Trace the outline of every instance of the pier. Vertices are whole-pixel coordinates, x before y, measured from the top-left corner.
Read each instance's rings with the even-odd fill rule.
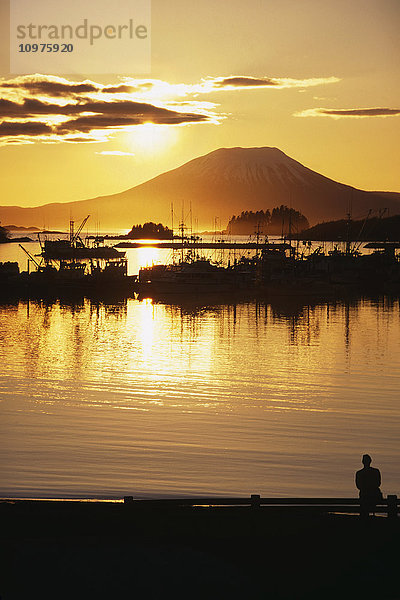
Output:
[[[210,497],[155,499],[139,499],[135,500],[133,496],[124,496],[124,505],[139,508],[159,509],[191,507],[206,507],[210,508],[223,507],[239,507],[262,508],[266,510],[279,510],[282,515],[291,513],[326,514],[358,514],[360,510],[360,498],[318,498],[314,497],[304,498],[266,498],[256,494],[245,497]],[[397,518],[399,511],[399,500],[397,495],[389,495],[376,504],[376,513],[385,514],[391,519]]]
[[[144,248],[148,247],[155,248],[162,248],[178,250],[185,249],[191,249],[195,250],[204,249],[216,249],[239,250],[285,250],[291,247],[289,243],[268,243],[246,242],[231,242],[227,241],[205,242],[190,241],[170,242],[162,242],[152,241],[148,243],[138,241],[140,242],[121,242],[115,245],[114,248],[128,249],[129,248]]]
[[[373,517],[364,520],[346,512],[357,510],[358,498],[262,498],[254,493],[244,498],[198,498],[125,501],[81,501],[17,500],[0,502],[3,544],[0,549],[3,571],[0,593],[2,597],[23,600],[32,596],[45,599],[98,598],[147,598],[156,600],[166,596],[165,590],[174,590],[174,598],[221,598],[229,600],[249,598],[270,598],[282,600],[310,600],[346,598],[390,599],[398,597],[398,546],[400,519]],[[346,514],[335,511],[345,507]]]

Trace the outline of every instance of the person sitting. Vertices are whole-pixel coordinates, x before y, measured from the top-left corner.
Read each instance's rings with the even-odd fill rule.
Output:
[[[363,468],[356,472],[355,483],[359,491],[360,503],[360,517],[367,517],[371,512],[375,514],[376,504],[382,500],[382,493],[380,489],[381,481],[381,475],[379,470],[370,466],[372,461],[371,457],[367,454],[364,454],[362,458]]]

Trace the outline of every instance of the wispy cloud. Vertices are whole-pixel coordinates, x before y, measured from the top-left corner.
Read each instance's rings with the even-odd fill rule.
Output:
[[[321,78],[296,79],[290,78],[256,77],[239,75],[234,75],[227,77],[211,77],[203,79],[201,82],[192,84],[171,84],[158,80],[146,80],[138,81],[126,79],[125,84],[136,84],[138,93],[152,98],[161,96],[166,97],[182,98],[187,97],[197,97],[204,94],[212,94],[217,92],[247,90],[274,89],[276,90],[294,88],[300,88],[300,91],[308,87],[337,83],[341,80],[335,76]]]
[[[96,152],[95,154],[107,156],[135,156],[135,154],[134,153],[121,151],[115,150],[117,151],[106,151]]]
[[[390,108],[366,108],[342,109],[312,108],[314,109],[307,109],[303,111],[295,113],[294,116],[301,117],[330,117],[335,119],[352,117],[356,118],[377,117],[400,116],[400,109]]]
[[[325,78],[293,79],[294,78],[272,78],[266,77],[258,78],[246,76],[230,76],[232,77],[216,78],[212,79],[205,82],[205,86],[210,83],[214,89],[237,89],[260,88],[272,88],[279,89],[311,87],[340,82],[339,78],[333,76]]]

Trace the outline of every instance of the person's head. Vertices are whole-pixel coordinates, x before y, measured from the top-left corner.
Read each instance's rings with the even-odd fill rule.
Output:
[[[364,454],[362,458],[362,462],[364,466],[369,467],[372,461],[372,460],[369,454]]]

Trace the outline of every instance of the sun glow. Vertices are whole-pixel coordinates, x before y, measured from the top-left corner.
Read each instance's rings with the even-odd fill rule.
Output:
[[[133,151],[151,154],[161,153],[167,150],[170,146],[176,142],[178,135],[176,128],[174,127],[158,125],[151,123],[144,123],[146,124],[136,126],[129,131],[129,144]]]

